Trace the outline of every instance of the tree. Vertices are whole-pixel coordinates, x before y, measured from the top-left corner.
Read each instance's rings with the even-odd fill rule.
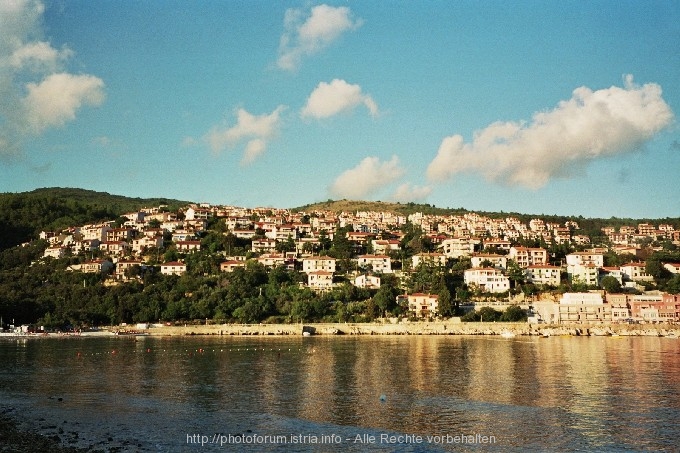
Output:
[[[380,311],[381,315],[385,316],[388,311],[393,311],[397,306],[396,302],[396,298],[399,293],[398,289],[391,285],[383,284],[374,296],[373,301]]]
[[[661,261],[661,257],[655,254],[647,259],[645,265],[645,269],[646,273],[654,277],[655,281],[659,281],[668,280],[671,276],[670,272],[664,267]]]
[[[328,255],[339,260],[340,267],[345,272],[350,269],[352,253],[352,245],[347,237],[347,232],[350,231],[346,228],[338,228],[335,233],[332,241],[332,245],[329,251]]]
[[[525,282],[525,272],[513,259],[508,262],[507,274],[509,279],[513,282],[515,287],[520,286]]]
[[[611,276],[604,276],[600,282],[600,286],[608,293],[621,293],[621,285],[615,277]]]
[[[502,313],[496,310],[491,307],[483,307],[479,310],[473,310],[469,312],[462,317],[462,320],[466,322],[492,322],[500,320]]]
[[[448,289],[444,288],[438,292],[438,312],[441,317],[449,317],[454,315],[455,310],[452,301],[451,295]]]
[[[680,274],[676,274],[667,282],[666,287],[666,291],[672,294],[680,294]]]
[[[296,250],[296,246],[295,242],[290,235],[289,235],[286,241],[280,241],[276,243],[276,251],[281,252],[279,253],[293,252]]]
[[[517,305],[512,305],[506,309],[501,316],[500,321],[507,322],[519,322],[527,320],[527,312]]]

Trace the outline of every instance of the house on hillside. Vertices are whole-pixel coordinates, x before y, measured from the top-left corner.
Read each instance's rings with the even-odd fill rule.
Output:
[[[353,282],[354,286],[361,288],[375,289],[379,289],[381,285],[381,281],[380,277],[373,275],[369,275],[363,274],[356,277]]]
[[[525,270],[525,277],[528,282],[536,285],[547,286],[559,286],[561,279],[561,268],[557,266],[545,265],[530,265]]]
[[[308,287],[313,290],[317,292],[323,292],[330,291],[333,286],[333,273],[325,271],[314,271],[308,273]]]
[[[311,256],[303,259],[303,272],[307,273],[311,272],[324,271],[334,273],[336,270],[336,259],[326,256]]]
[[[510,288],[510,282],[508,277],[504,275],[499,269],[485,267],[483,268],[475,268],[464,270],[464,282],[471,287],[478,287],[482,292],[498,293],[507,292]]]
[[[379,273],[392,273],[391,262],[391,258],[386,255],[362,255],[357,258],[357,264],[359,268],[369,268],[373,271]]]
[[[187,272],[187,267],[185,263],[180,262],[176,261],[166,262],[161,265],[161,274],[166,275],[182,275]]]

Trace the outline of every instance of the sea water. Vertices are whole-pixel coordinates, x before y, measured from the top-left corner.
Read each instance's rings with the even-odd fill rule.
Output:
[[[680,340],[654,337],[519,337],[508,339],[490,336],[389,336],[253,337],[146,337],[39,339],[3,339],[0,343],[0,407],[24,428],[59,437],[64,444],[110,451],[406,451],[676,451],[680,429]]]

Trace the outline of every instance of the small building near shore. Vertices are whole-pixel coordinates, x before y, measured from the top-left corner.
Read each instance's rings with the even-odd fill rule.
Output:
[[[560,300],[558,323],[571,322],[598,322],[611,321],[611,307],[603,301],[602,295],[598,292],[581,292],[577,293],[565,293]]]

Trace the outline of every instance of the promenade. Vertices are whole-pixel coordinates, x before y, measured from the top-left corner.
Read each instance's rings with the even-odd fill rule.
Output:
[[[519,336],[641,336],[680,337],[680,325],[660,324],[592,324],[580,324],[540,325],[524,323],[465,323],[450,321],[437,321],[438,322],[366,323],[319,323],[297,324],[228,324],[206,325],[162,326],[151,327],[142,331],[146,334],[156,336],[219,335],[262,335],[267,336],[302,335],[304,331],[312,335],[488,335]]]

